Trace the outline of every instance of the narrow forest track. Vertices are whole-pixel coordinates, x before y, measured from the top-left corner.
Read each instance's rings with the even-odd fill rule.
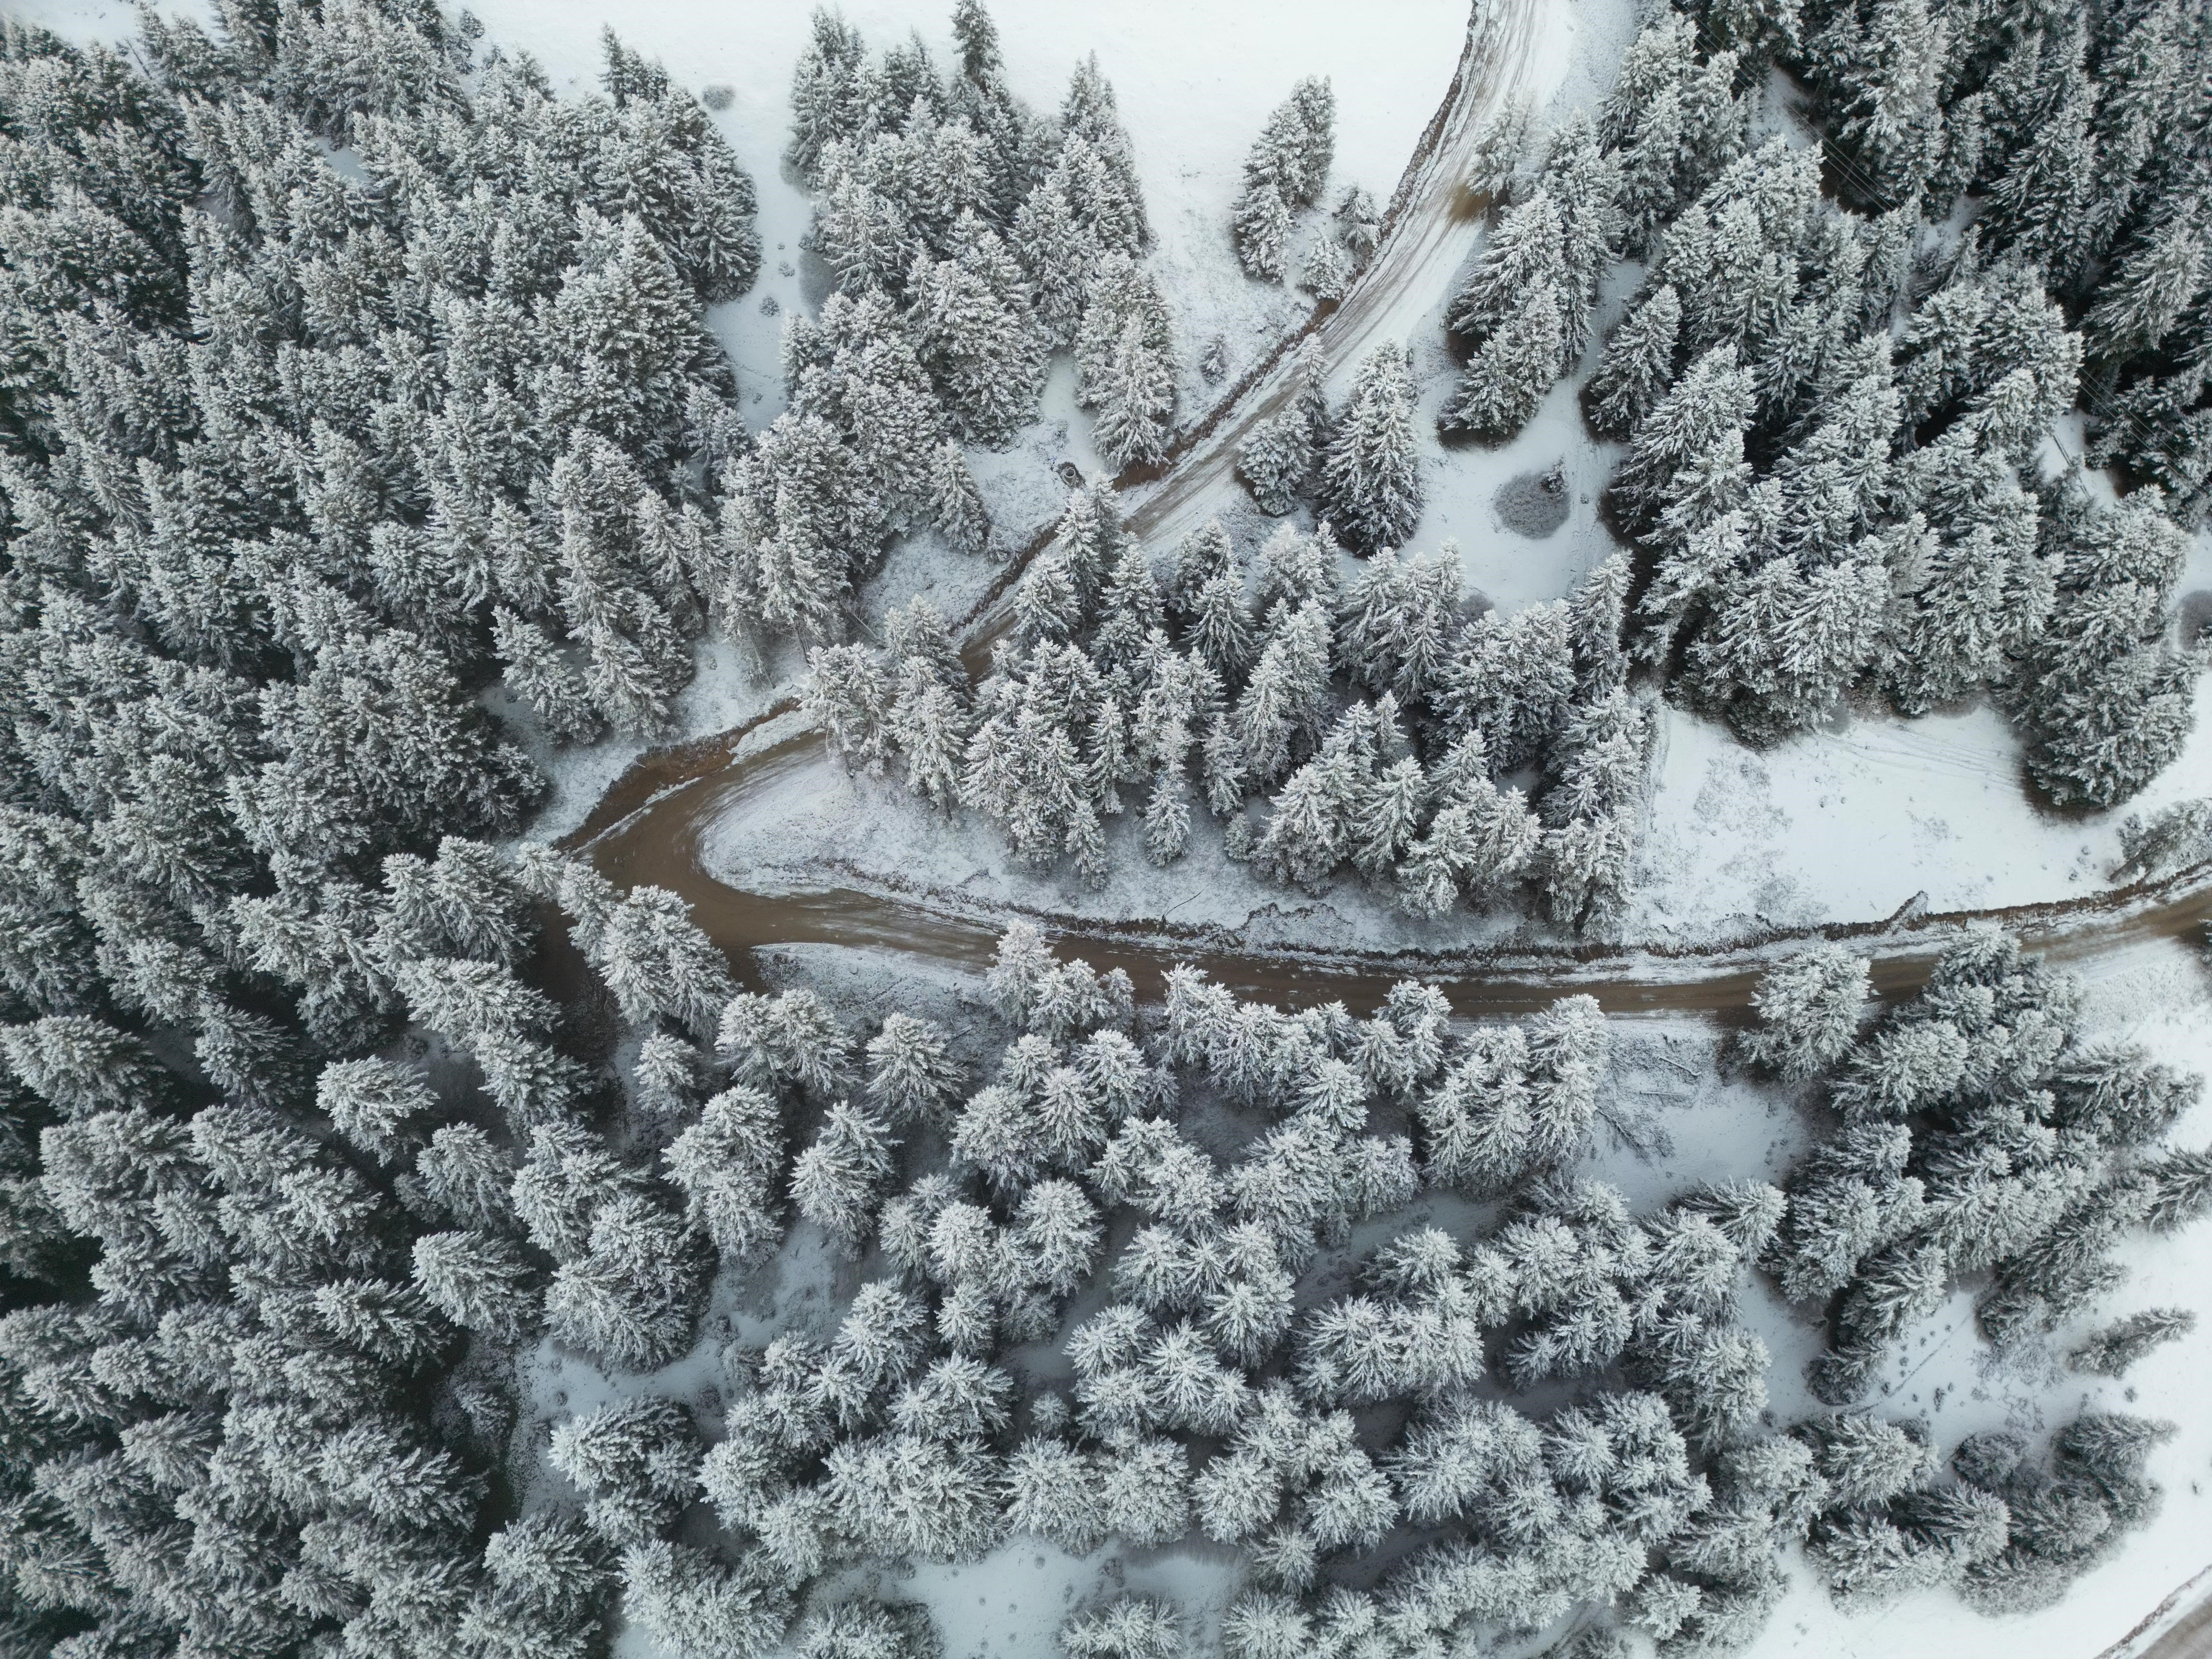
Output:
[[[989,963],[1000,936],[1013,921],[1031,921],[1099,969],[1123,968],[1145,995],[1157,991],[1168,969],[1188,962],[1240,994],[1297,1006],[1337,999],[1358,1012],[1379,1006],[1394,983],[1413,977],[1440,986],[1463,1014],[1502,1018],[1536,1012],[1565,994],[1589,994],[1612,1015],[1740,1014],[1761,974],[1778,957],[1818,940],[1840,941],[1869,957],[1878,995],[1911,994],[1965,926],[1990,921],[2005,926],[2048,963],[2080,967],[2117,962],[2125,952],[2173,940],[2197,943],[2212,920],[2212,861],[2069,899],[1759,932],[1729,942],[1611,941],[1511,942],[1476,950],[1385,951],[1244,944],[1227,927],[1146,920],[1122,921],[975,900],[877,874],[812,866],[799,875],[765,871],[756,890],[709,872],[704,842],[713,827],[811,769],[833,767],[817,732],[795,719],[769,714],[741,731],[725,763],[580,831],[568,844],[586,850],[601,872],[623,887],[647,882],[675,890],[743,974],[750,951],[793,944],[872,947],[972,970]]]
[[[1163,544],[1178,538],[1243,492],[1234,475],[1235,453],[1255,426],[1283,408],[1296,392],[1296,353],[1307,336],[1317,340],[1332,381],[1346,378],[1380,346],[1406,344],[1446,296],[1450,283],[1474,251],[1488,204],[1467,188],[1475,143],[1489,119],[1524,96],[1543,20],[1552,9],[1534,0],[1486,0],[1471,25],[1455,76],[1395,191],[1376,252],[1337,305],[1320,307],[1304,327],[1278,344],[1265,366],[1198,429],[1194,441],[1155,483],[1137,485],[1127,521],[1140,539]]]
[[[1384,343],[1403,344],[1438,303],[1477,242],[1486,203],[1467,188],[1475,141],[1490,118],[1524,94],[1546,9],[1536,0],[1478,0],[1445,100],[1422,132],[1385,211],[1376,251],[1340,302],[1318,306],[1193,425],[1177,434],[1161,463],[1129,468],[1113,481],[1126,501],[1125,525],[1140,541],[1167,545],[1243,495],[1234,471],[1237,451],[1258,424],[1278,412],[1295,392],[1297,353],[1309,337],[1318,341],[1332,380],[1346,375]],[[1039,527],[958,623],[971,672],[987,669],[988,647],[1011,623],[1011,592],[1028,564],[1054,538],[1057,521]]]
[[[2212,1659],[2212,1599],[2207,1599],[2206,1583],[2212,1579],[2212,1566],[2206,1567],[2173,1591],[2125,1635],[2095,1656],[2095,1659]],[[2185,1604],[2191,1605],[2146,1645],[2142,1644],[2146,1634]]]

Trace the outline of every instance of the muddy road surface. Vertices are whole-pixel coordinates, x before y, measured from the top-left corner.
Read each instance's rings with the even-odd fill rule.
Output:
[[[1591,994],[1610,1014],[1735,1014],[1746,1008],[1757,978],[1778,957],[1818,939],[1840,940],[1872,958],[1876,992],[1892,997],[1916,990],[1961,927],[1982,920],[2010,927],[2033,952],[2057,965],[2086,966],[2167,940],[2201,942],[2212,919],[2212,866],[2062,901],[1782,931],[1717,945],[1575,940],[1461,952],[1375,952],[1244,947],[1225,929],[1145,921],[1121,922],[981,903],[856,872],[823,872],[798,891],[785,877],[757,891],[709,869],[706,842],[715,824],[806,769],[836,767],[817,732],[789,718],[761,721],[725,739],[711,771],[676,775],[626,802],[615,797],[570,842],[621,886],[648,883],[675,890],[744,976],[751,951],[793,944],[872,947],[971,969],[988,964],[1004,927],[1018,918],[1039,923],[1066,952],[1129,972],[1141,996],[1156,993],[1168,968],[1188,962],[1235,990],[1294,1006],[1338,999],[1358,1012],[1376,1006],[1396,981],[1411,976],[1440,985],[1463,1014],[1504,1016],[1530,1012],[1567,994]]]

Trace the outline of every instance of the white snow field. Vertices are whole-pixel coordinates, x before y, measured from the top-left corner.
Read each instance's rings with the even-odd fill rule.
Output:
[[[1662,714],[1650,780],[1651,811],[1639,864],[1639,887],[1622,932],[1638,940],[1884,918],[1919,897],[1934,911],[2002,907],[2077,896],[2100,889],[2123,859],[2119,829],[2131,817],[2212,792],[2212,690],[2199,686],[2197,727],[2184,754],[2125,806],[2099,812],[2056,813],[2036,800],[2027,782],[2019,740],[2002,715],[1986,705],[1905,721],[1884,711],[1852,714],[1836,730],[1811,734],[1762,752],[1747,750],[1722,727],[1670,708]]]

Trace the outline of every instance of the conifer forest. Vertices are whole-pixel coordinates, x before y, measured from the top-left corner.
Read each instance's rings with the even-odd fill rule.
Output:
[[[2212,1652],[2212,3],[2142,0],[1407,0],[1407,4],[886,0],[632,9],[549,0],[0,0],[0,1659],[2188,1659]]]

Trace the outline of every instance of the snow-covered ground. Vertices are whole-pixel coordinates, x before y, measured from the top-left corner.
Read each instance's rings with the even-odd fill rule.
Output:
[[[970,904],[1111,921],[1159,921],[1224,930],[1246,946],[1328,946],[1369,950],[1443,949],[1495,941],[1515,927],[1516,918],[1457,913],[1432,924],[1415,923],[1348,872],[1314,893],[1267,884],[1224,854],[1220,824],[1197,809],[1185,856],[1164,868],[1148,862],[1142,849],[1142,792],[1127,792],[1124,811],[1105,823],[1106,844],[1115,878],[1104,890],[1091,890],[1066,864],[1042,872],[1015,862],[995,824],[969,810],[946,818],[915,799],[893,769],[880,776],[849,773],[832,758],[784,769],[745,790],[741,808],[720,812],[702,831],[699,862],[707,872],[749,892],[775,896],[849,884],[867,891],[926,887]],[[757,733],[763,745],[781,736],[777,721]]]
[[[2212,1564],[2212,1419],[2204,1412],[2202,1379],[2212,1360],[2212,1324],[2144,1358],[2118,1382],[2068,1370],[2063,1355],[2092,1329],[2150,1306],[2199,1306],[2212,1274],[2212,1226],[2200,1224],[2165,1238],[2139,1237],[2128,1251],[2133,1277],[2088,1316],[2001,1357],[1978,1337],[1968,1290],[1905,1333],[1870,1408],[1895,1419],[1921,1417],[1944,1452],[1970,1432],[2012,1428],[2037,1441],[2085,1408],[2123,1411],[2173,1421],[2178,1432],[2150,1457],[2149,1472],[2166,1490],[2161,1512],[2050,1609],[1999,1619],[1975,1613],[1948,1589],[1920,1592],[1867,1612],[1840,1613],[1802,1561],[1792,1564],[1792,1587],[1745,1659],[1887,1659],[1939,1653],[1957,1659],[2101,1659],[2173,1590]],[[1718,1081],[1711,1069],[1714,1032],[1699,1022],[1617,1021],[1613,1100],[1650,1158],[1617,1136],[1592,1158],[1590,1172],[1617,1184],[1642,1208],[1700,1180],[1743,1176],[1778,1180],[1805,1142],[1807,1124],[1774,1091]],[[2086,979],[2083,1030],[2141,1044],[2178,1069],[2203,1072],[2212,987],[2199,954],[2176,943],[2133,955],[2128,970]],[[1806,1315],[1768,1302],[1756,1322],[1775,1356],[1769,1382],[1775,1417],[1783,1423],[1820,1410],[1802,1387],[1802,1364],[1819,1351],[1818,1332]],[[2177,1146],[2212,1142],[2212,1100],[2203,1100],[2170,1134]]]
[[[1722,726],[1669,708],[1662,714],[1652,775],[1652,810],[1639,865],[1639,890],[1623,932],[1638,940],[1887,916],[1923,894],[1929,909],[1960,910],[2063,899],[2097,890],[2121,861],[2120,826],[2171,802],[2212,794],[2212,686],[2199,685],[2197,727],[2184,754],[2134,800],[2108,811],[2059,813],[2041,804],[2027,782],[2019,739],[2002,714],[1986,706],[1906,721],[1881,710],[1850,714],[1833,730],[1811,733],[1765,752],[1745,749]]]
[[[1993,1618],[1975,1613],[1947,1590],[1919,1593],[1867,1613],[1839,1613],[1808,1571],[1802,1571],[1746,1659],[1880,1659],[1939,1653],[1949,1659],[2112,1659],[2142,1650],[2163,1624],[2131,1634],[2172,1593],[2212,1567],[2212,1413],[2206,1413],[2203,1379],[2212,1364],[2212,1322],[2139,1361],[2122,1382],[2069,1371],[2062,1357],[2091,1329],[2151,1306],[2203,1307],[2204,1286],[2212,1281],[2212,1226],[2200,1224],[2166,1238],[2141,1237],[2128,1250],[2133,1276],[2087,1317],[1999,1360],[1972,1328],[1971,1297],[1964,1291],[1905,1335],[1901,1366],[1875,1407],[1895,1417],[1923,1413],[1946,1450],[1967,1432],[2008,1427],[2037,1437],[2087,1408],[2127,1412],[2173,1422],[2178,1431],[2150,1456],[2148,1473],[2165,1487],[2164,1506],[2148,1527],[2124,1537],[2109,1559],[2076,1582],[2059,1605],[2029,1614]],[[2175,944],[2142,956],[2134,971],[2087,980],[2084,1028],[2140,1043],[2177,1068],[2207,1070],[2208,987],[2204,965],[2197,952]],[[2177,1146],[2212,1142],[2212,1101],[2203,1101],[2170,1134]],[[1699,1157],[1711,1158],[1741,1130],[1740,1115],[1714,1118]],[[1770,1382],[1786,1411],[1789,1376],[1780,1364]]]
[[[1510,442],[1494,448],[1461,442],[1446,447],[1436,437],[1435,416],[1455,389],[1460,370],[1444,347],[1443,313],[1450,295],[1440,295],[1428,325],[1413,337],[1419,396],[1415,428],[1421,437],[1427,499],[1416,544],[1423,549],[1455,540],[1469,595],[1507,612],[1562,596],[1618,550],[1598,518],[1599,496],[1623,448],[1592,437],[1581,415],[1577,378],[1555,384],[1526,427]],[[1557,469],[1565,520],[1549,532],[1534,536],[1515,528],[1500,509],[1499,493],[1517,481],[1551,473]],[[1593,354],[1639,279],[1632,270],[1610,283],[1594,330]]]
[[[1722,943],[1822,923],[1880,921],[1906,908],[1951,912],[2081,897],[2109,890],[2128,817],[2212,792],[2212,687],[2200,692],[2200,722],[2185,755],[2125,808],[2064,815],[2039,805],[2020,770],[2018,738],[1990,708],[1906,721],[1877,711],[1762,752],[1744,748],[1720,726],[1659,702],[1648,825],[1630,907],[1612,932],[1629,945]],[[848,886],[887,893],[925,888],[975,905],[1120,922],[1155,920],[1223,930],[1243,946],[1441,951],[1549,939],[1553,931],[1524,910],[1413,921],[1348,869],[1315,891],[1271,884],[1223,854],[1219,823],[1199,811],[1184,857],[1163,869],[1143,856],[1140,790],[1105,827],[1114,880],[1094,892],[1063,865],[1042,872],[1017,864],[994,824],[971,811],[946,818],[911,797],[897,774],[855,775],[826,757],[764,777],[702,828],[699,860],[705,871],[746,891],[771,896]],[[796,716],[759,731],[764,746],[798,726]]]
[[[2134,799],[2107,811],[2051,811],[2028,785],[2021,740],[2004,715],[1986,703],[1907,720],[1872,704],[1852,708],[1831,726],[1761,752],[1744,748],[1723,727],[1673,708],[1663,710],[1651,774],[1651,810],[1638,868],[1639,891],[1623,931],[1634,939],[1693,938],[1717,931],[1883,918],[1920,895],[1939,912],[2059,900],[2096,890],[2121,861],[2121,826],[2175,802],[2212,796],[2212,679],[2199,679],[2194,729],[2182,753]],[[2185,629],[2212,605],[2212,537],[2197,532],[2180,586]]]

